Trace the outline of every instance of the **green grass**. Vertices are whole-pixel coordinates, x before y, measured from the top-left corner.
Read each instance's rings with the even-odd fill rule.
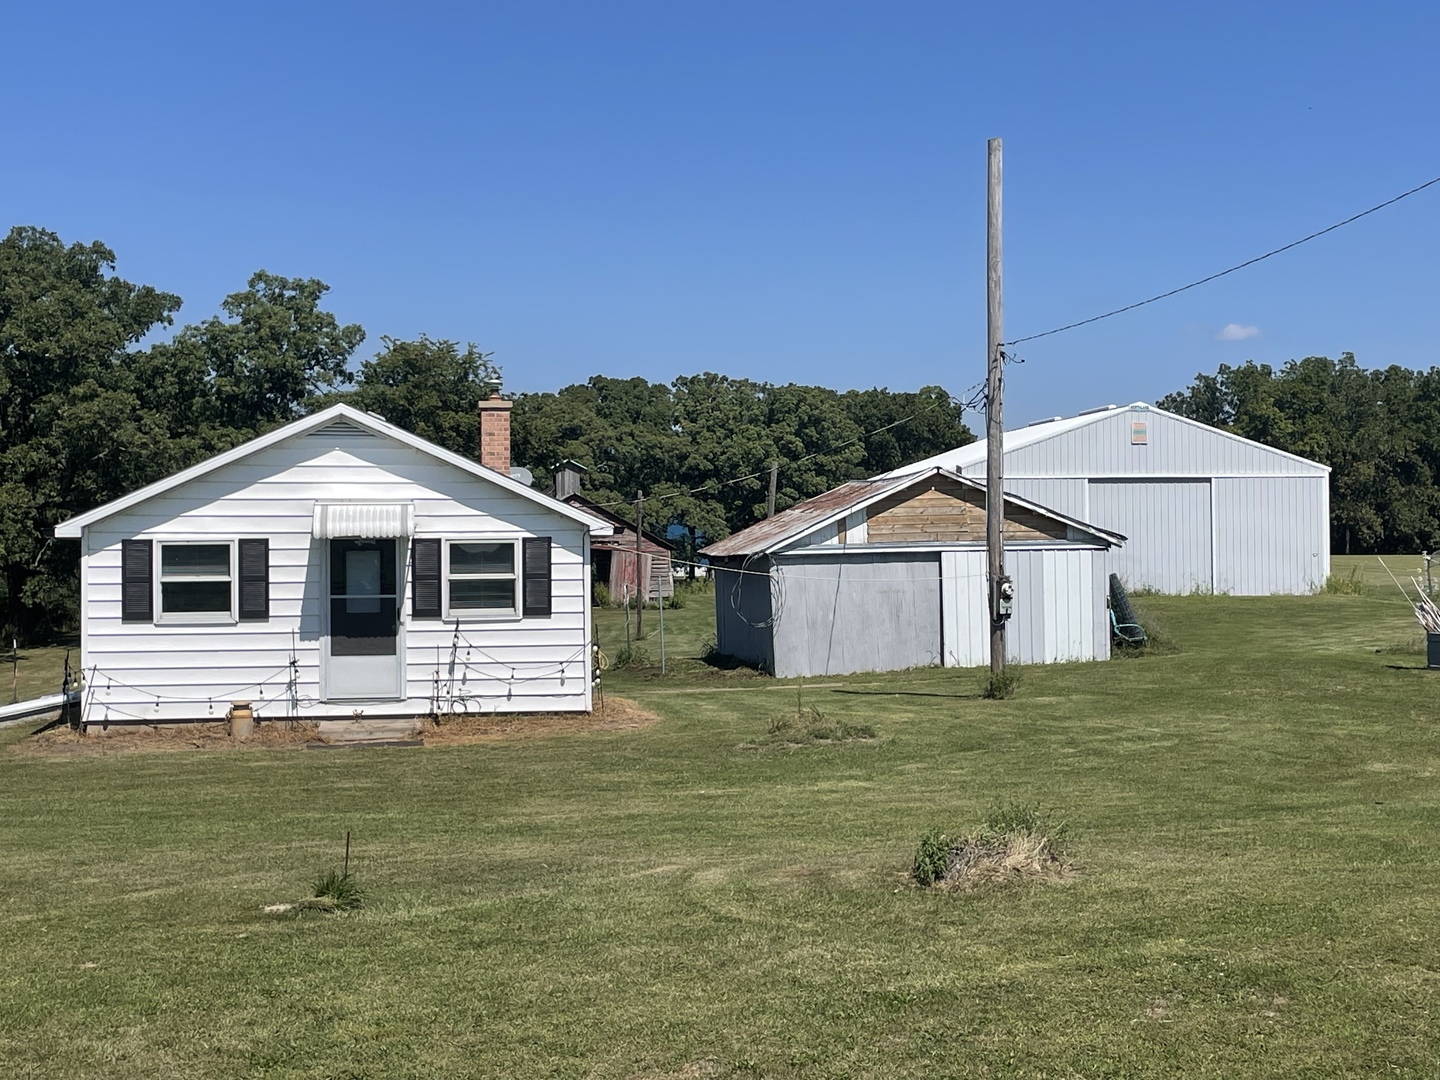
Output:
[[[1179,650],[1115,663],[1028,668],[1015,698],[981,701],[976,671],[928,671],[787,683],[688,672],[664,681],[645,671],[615,673],[606,686],[655,708],[664,719],[649,729],[411,751],[161,753],[59,760],[0,753],[0,1055],[6,1076],[421,1077],[1435,1076],[1439,1073],[1440,877],[1435,871],[1440,680],[1415,657],[1376,652],[1411,633],[1408,609],[1374,596],[1148,598]],[[1066,850],[1085,870],[1071,882],[940,895],[907,883],[917,840],[931,825],[960,834],[1004,803],[1038,805],[1069,823]],[[347,828],[365,907],[306,919],[263,914],[261,905],[305,896],[317,869],[339,865]],[[876,738],[756,753],[772,721],[801,707],[874,730]],[[666,612],[667,638],[699,646],[706,610]]]
[[[56,646],[20,647],[17,651],[6,648],[0,651],[0,704],[58,693],[64,678],[64,664],[67,652],[74,666],[79,666],[79,647],[60,645]]]

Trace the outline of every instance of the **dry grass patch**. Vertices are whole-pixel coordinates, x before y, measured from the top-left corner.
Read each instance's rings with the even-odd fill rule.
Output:
[[[420,736],[427,746],[443,746],[598,731],[632,731],[647,728],[662,718],[631,700],[610,695],[606,699],[604,705],[590,713],[573,712],[540,714],[498,713],[483,715],[455,715],[425,720]]]
[[[910,877],[921,886],[966,891],[1017,883],[1055,881],[1073,876],[1080,869],[1062,850],[1066,832],[1065,824],[1036,807],[1020,804],[1005,804],[992,809],[978,829],[961,836],[951,836],[934,827],[925,833],[917,846]]]
[[[251,736],[243,741],[232,738],[225,722],[115,726],[102,730],[94,728],[86,735],[59,724],[41,729],[29,738],[16,743],[9,748],[11,753],[36,756],[86,757],[139,752],[162,752],[302,748],[305,744],[324,741],[314,724],[306,721],[264,721],[257,723]]]

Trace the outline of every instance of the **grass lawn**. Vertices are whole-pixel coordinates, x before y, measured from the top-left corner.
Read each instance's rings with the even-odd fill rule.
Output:
[[[64,663],[68,652],[73,665],[79,667],[79,650],[77,644],[69,645],[8,648],[0,650],[0,704],[6,704],[60,692],[64,676]]]
[[[1435,871],[1440,673],[1426,673],[1405,604],[1379,594],[1296,598],[1150,597],[1138,602],[1180,651],[1102,664],[1026,668],[1015,699],[980,701],[978,672],[933,670],[783,684],[680,659],[671,679],[640,668],[611,672],[606,692],[634,697],[663,716],[652,728],[419,750],[162,753],[59,759],[0,752],[0,1058],[5,1076],[484,1077],[1188,1077],[1440,1076],[1440,878]],[[1035,800],[1068,818],[1084,874],[1066,883],[967,895],[920,892],[902,878],[918,836],[931,823],[962,829],[1001,799]],[[369,902],[357,913],[265,916],[260,906],[305,895],[318,873],[337,864],[347,828]],[[801,705],[876,729],[876,740],[784,750],[763,743],[769,722]],[[667,644],[693,655],[708,632],[710,610],[700,601],[666,615]],[[602,614],[607,650],[618,612]]]

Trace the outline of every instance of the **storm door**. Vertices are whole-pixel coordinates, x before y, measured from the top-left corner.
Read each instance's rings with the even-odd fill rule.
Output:
[[[399,603],[397,547],[396,539],[335,539],[329,541],[329,621],[326,693],[327,700],[395,700],[402,697],[402,655],[399,646]]]

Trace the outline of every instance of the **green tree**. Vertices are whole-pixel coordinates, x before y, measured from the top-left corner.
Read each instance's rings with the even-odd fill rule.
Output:
[[[76,605],[78,553],[73,542],[53,541],[53,527],[61,520],[156,478],[172,459],[166,420],[141,407],[147,388],[135,371],[136,346],[151,329],[170,324],[180,298],[114,276],[115,255],[101,243],[64,245],[56,234],[33,227],[16,227],[0,243],[0,499],[0,554],[5,622],[12,633],[33,637],[70,622]]]
[[[491,354],[482,352],[471,342],[462,352],[456,341],[430,339],[423,335],[415,342],[382,337],[382,350],[373,358],[362,363],[354,390],[334,398],[379,415],[389,421],[454,452],[475,458],[478,445],[477,405],[499,383],[499,370],[488,360]]]

